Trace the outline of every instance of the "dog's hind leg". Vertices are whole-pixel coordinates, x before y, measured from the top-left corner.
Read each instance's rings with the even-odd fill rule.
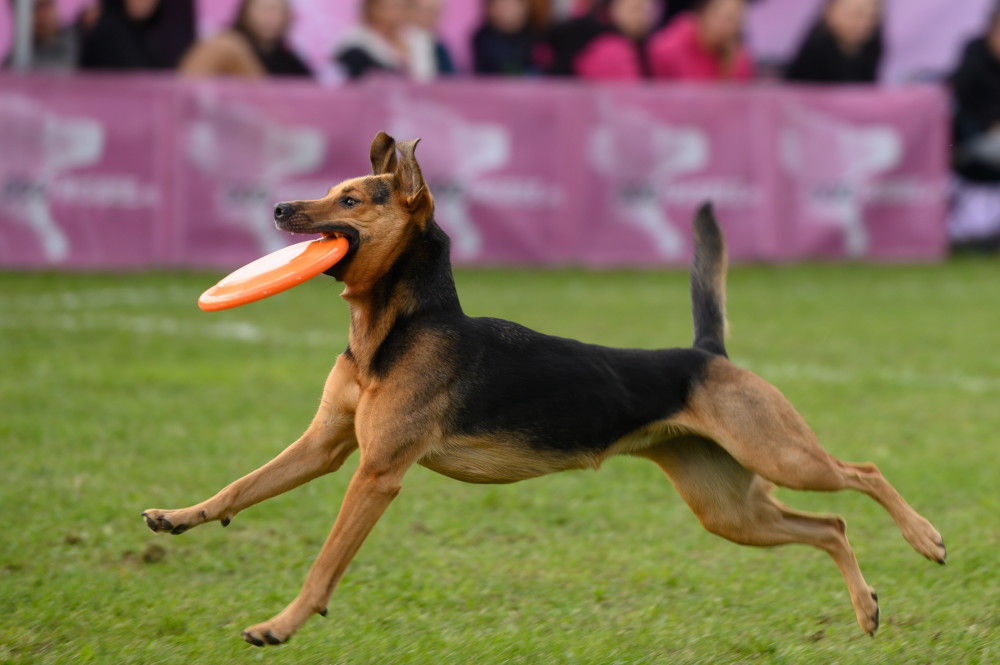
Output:
[[[326,382],[320,407],[310,426],[302,436],[267,464],[232,483],[207,500],[187,508],[172,510],[149,509],[141,514],[151,530],[178,534],[202,523],[219,520],[225,527],[237,513],[252,505],[292,489],[317,477],[336,470],[357,447],[354,426],[354,413],[358,397],[358,388],[345,361],[342,357],[335,365]]]
[[[823,449],[806,423],[778,390],[752,373],[735,367],[723,360],[713,366],[705,383],[690,399],[690,414],[695,417],[688,424],[723,447],[742,465],[777,485],[797,490],[832,491],[851,489],[865,493],[882,505],[897,523],[904,537],[918,553],[933,561],[944,564],[946,552],[941,536],[931,523],[914,510],[872,464],[855,464],[838,460]]]
[[[707,530],[739,544],[765,547],[796,543],[811,545],[827,552],[838,567],[847,585],[859,625],[869,635],[878,629],[879,613],[876,595],[865,581],[846,535],[845,523],[839,516],[819,515],[792,510],[770,495],[773,485],[739,464],[728,452],[713,442],[699,437],[685,437],[667,442],[637,454],[658,464]]]

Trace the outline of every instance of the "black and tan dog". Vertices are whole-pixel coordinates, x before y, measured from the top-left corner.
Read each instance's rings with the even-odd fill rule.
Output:
[[[599,467],[608,456],[624,454],[648,458],[662,469],[707,530],[741,544],[761,546],[803,543],[823,549],[832,557],[846,581],[859,624],[869,635],[877,631],[879,616],[876,593],[865,583],[839,517],[793,511],[771,496],[772,485],[818,491],[852,489],[867,493],[887,510],[917,553],[944,564],[945,549],[938,531],[910,507],[873,465],[844,463],[823,451],[809,427],[779,391],[757,376],[728,362],[724,345],[726,253],[721,233],[707,206],[697,213],[691,287],[695,337],[692,349],[620,350],[543,335],[504,320],[466,317],[459,304],[449,258],[449,240],[433,219],[433,202],[414,155],[416,141],[399,142],[380,132],[371,145],[372,175],[344,181],[319,200],[279,204],[275,210],[276,225],[285,231],[345,236],[350,252],[328,273],[344,283],[351,316],[349,344],[327,378],[319,410],[305,434],[272,461],[199,504],[179,510],[147,510],[143,515],[150,529],[177,534],[205,522],[220,520],[224,526],[243,509],[339,468],[355,449],[360,449],[360,465],[351,480],[338,517],[297,598],[276,616],[243,632],[244,640],[258,646],[285,642],[314,613],[325,615],[331,593],[370,530],[398,493],[406,470],[417,463],[453,478],[476,483],[507,483],[563,470]]]

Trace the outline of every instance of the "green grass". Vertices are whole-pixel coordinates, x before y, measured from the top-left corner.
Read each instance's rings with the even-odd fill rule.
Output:
[[[987,261],[958,261],[939,266],[816,266],[734,269],[730,276],[731,356],[778,385],[812,424],[829,451],[844,459],[875,462],[904,495],[943,532],[950,562],[941,569],[913,553],[883,510],[864,495],[780,492],[795,507],[845,515],[862,568],[881,598],[883,625],[875,640],[860,634],[841,578],[827,555],[804,547],[745,549],[705,533],[655,466],[635,458],[611,459],[600,472],[572,472],[507,486],[468,486],[415,467],[402,492],[362,549],[332,600],[328,619],[313,618],[286,646],[255,651],[239,638],[241,628],[270,617],[294,597],[332,522],[356,457],[339,472],[243,512],[224,530],[213,524],[176,537],[150,533],[138,515],[144,508],[188,506],[263,463],[295,438],[311,420],[327,370],[346,343],[347,313],[334,281],[321,279],[254,306],[208,315],[197,310],[193,301],[215,275],[0,275],[0,663],[593,663],[858,663],[995,663],[1000,661],[1000,489],[1000,401],[999,264]],[[458,285],[467,313],[511,318],[542,331],[620,346],[681,346],[691,339],[686,275],[681,272],[494,271],[460,271]]]

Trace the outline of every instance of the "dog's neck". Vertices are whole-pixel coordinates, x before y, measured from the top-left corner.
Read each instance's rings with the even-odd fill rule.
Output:
[[[416,235],[388,270],[363,290],[349,284],[342,297],[349,303],[351,318],[348,353],[362,371],[369,371],[380,348],[399,323],[412,321],[423,316],[461,316],[462,312],[453,277],[450,259],[450,239],[434,221],[430,220],[423,232]]]

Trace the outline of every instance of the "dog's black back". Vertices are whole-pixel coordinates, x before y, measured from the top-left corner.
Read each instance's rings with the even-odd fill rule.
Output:
[[[692,386],[699,382],[712,355],[700,349],[635,350],[611,348],[545,335],[508,321],[489,318],[467,318],[456,325],[455,355],[462,369],[452,388],[453,413],[450,419],[455,434],[476,436],[509,433],[539,449],[554,449],[566,453],[600,453],[625,436],[653,422],[664,419],[683,409]]]

